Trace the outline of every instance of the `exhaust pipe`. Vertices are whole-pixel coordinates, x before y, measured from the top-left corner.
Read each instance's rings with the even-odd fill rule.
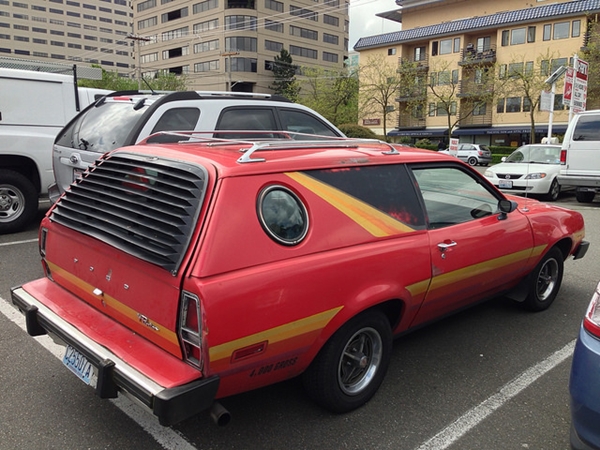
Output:
[[[219,402],[214,402],[210,409],[210,416],[215,423],[219,426],[225,426],[230,422],[231,418],[229,411],[224,408]]]

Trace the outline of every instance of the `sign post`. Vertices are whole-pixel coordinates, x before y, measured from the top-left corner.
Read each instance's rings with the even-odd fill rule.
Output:
[[[580,59],[575,54],[574,59],[573,75],[571,88],[572,92],[569,103],[570,110],[569,111],[569,123],[571,120],[573,113],[579,113],[585,111],[586,107],[587,95],[588,67],[589,66],[587,62]],[[565,83],[565,92],[567,88],[567,83]]]

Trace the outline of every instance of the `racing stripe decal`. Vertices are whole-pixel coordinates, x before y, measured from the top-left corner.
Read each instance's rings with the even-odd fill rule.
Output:
[[[384,237],[401,233],[412,232],[414,229],[365,203],[331,186],[321,182],[311,177],[299,172],[288,172],[287,175],[346,215],[371,234],[376,237]]]
[[[343,307],[341,306],[314,315],[291,322],[266,330],[212,347],[209,351],[211,363],[224,359],[229,359],[235,350],[263,341],[268,341],[269,345],[315,331],[323,329],[329,322]]]

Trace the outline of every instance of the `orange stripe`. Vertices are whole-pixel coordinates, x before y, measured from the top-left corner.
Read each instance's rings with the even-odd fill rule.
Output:
[[[285,174],[302,185],[346,215],[374,236],[377,237],[384,237],[401,233],[405,233],[414,231],[414,229],[371,206],[347,194],[342,191],[299,172],[290,172]]]

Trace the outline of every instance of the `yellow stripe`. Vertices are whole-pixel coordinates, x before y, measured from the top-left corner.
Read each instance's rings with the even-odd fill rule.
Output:
[[[111,296],[104,294],[101,298],[107,306],[118,312],[148,330],[153,332],[174,345],[179,346],[177,335],[166,327],[160,324],[153,319],[148,318],[159,330],[155,330],[141,323],[138,316],[139,313]],[[52,273],[63,278],[78,288],[90,293],[90,295],[100,299],[100,297],[94,295],[92,291],[96,288],[53,263],[47,261],[49,267]]]
[[[383,237],[396,234],[414,231],[414,229],[365,203],[331,186],[321,182],[300,172],[291,172],[285,174],[317,195],[353,220],[359,225],[376,237]]]
[[[216,346],[210,348],[210,361],[213,362],[230,357],[235,350],[246,347],[255,343],[267,341],[271,344],[282,341],[317,330],[323,329],[329,322],[343,307],[341,306],[311,316],[254,334]]]

